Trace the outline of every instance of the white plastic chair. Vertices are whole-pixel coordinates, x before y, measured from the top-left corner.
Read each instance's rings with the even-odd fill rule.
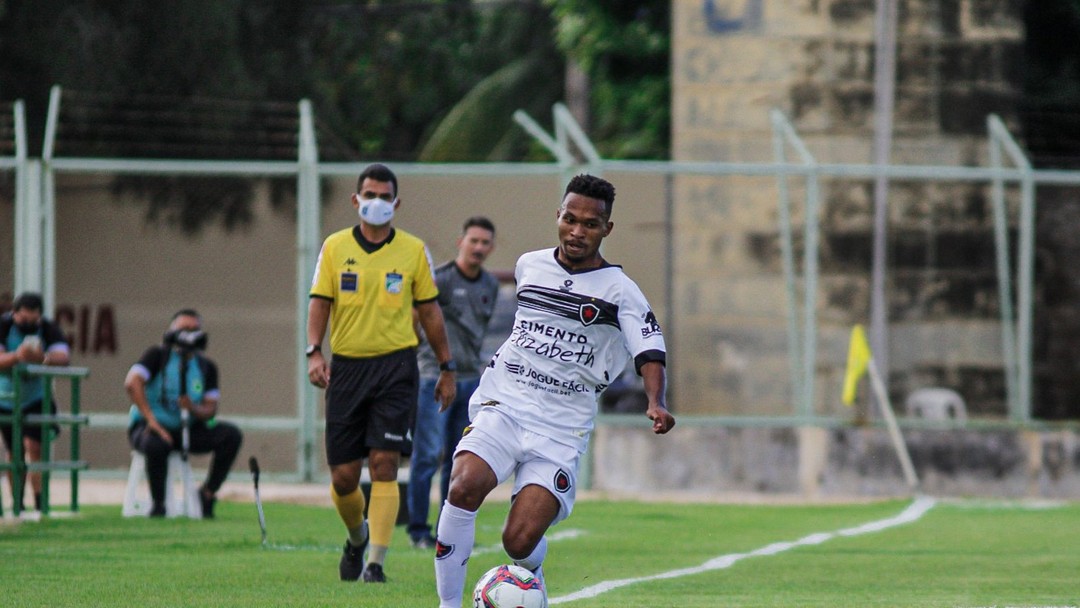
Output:
[[[908,416],[930,420],[938,420],[942,421],[953,420],[964,423],[967,419],[965,400],[956,391],[945,388],[921,388],[912,392],[905,400],[905,408]]]
[[[194,482],[190,462],[183,461],[179,452],[174,451],[169,454],[165,497],[166,517],[179,517],[184,516],[195,519],[202,518],[202,511],[199,491]],[[123,517],[148,516],[152,507],[152,502],[146,477],[144,455],[138,451],[132,450],[128,480],[122,508]]]

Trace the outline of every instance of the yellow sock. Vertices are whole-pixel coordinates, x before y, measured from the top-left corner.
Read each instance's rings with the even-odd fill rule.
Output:
[[[400,503],[399,484],[395,481],[375,481],[371,484],[369,516],[370,535],[373,548],[377,546],[385,548],[389,546],[398,514]]]
[[[353,492],[341,497],[331,484],[330,493],[333,502],[344,524],[349,532],[351,541],[356,545],[358,540],[364,540],[356,536],[363,536],[362,531],[364,519],[364,510],[366,506],[365,497],[358,486]]]

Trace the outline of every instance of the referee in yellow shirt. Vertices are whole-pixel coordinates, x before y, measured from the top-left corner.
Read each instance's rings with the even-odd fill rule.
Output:
[[[411,453],[411,435],[417,402],[419,379],[416,355],[418,339],[411,322],[414,307],[442,370],[435,389],[436,399],[444,407],[456,397],[455,366],[450,352],[429,253],[423,240],[390,225],[399,204],[397,176],[383,164],[371,164],[362,171],[351,204],[359,212],[359,224],[328,236],[321,247],[310,292],[307,331],[308,377],[315,386],[326,389],[326,452],[331,475],[331,497],[349,533],[339,567],[342,581],[386,582],[383,566],[398,513],[400,501],[397,474],[401,455]],[[359,488],[362,463],[366,456],[371,476],[370,506]],[[321,343],[330,322],[330,361],[323,355]]]

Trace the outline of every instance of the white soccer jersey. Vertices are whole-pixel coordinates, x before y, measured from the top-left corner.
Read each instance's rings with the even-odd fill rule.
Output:
[[[665,344],[657,320],[639,287],[616,265],[571,272],[556,261],[557,249],[546,249],[522,254],[515,268],[518,306],[511,335],[494,355],[470,401],[470,419],[483,407],[494,406],[528,429],[584,451],[593,427],[601,392],[623,371],[630,356],[635,358],[636,369],[648,361],[665,361]]]

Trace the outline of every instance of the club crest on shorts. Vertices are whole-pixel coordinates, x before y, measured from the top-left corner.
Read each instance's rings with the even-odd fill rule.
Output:
[[[566,493],[571,487],[571,480],[569,475],[563,470],[559,469],[556,473],[553,480],[554,489],[560,493]]]
[[[587,326],[590,325],[600,317],[600,309],[595,304],[589,303],[585,303],[580,306],[579,311],[579,319],[583,325]]]

